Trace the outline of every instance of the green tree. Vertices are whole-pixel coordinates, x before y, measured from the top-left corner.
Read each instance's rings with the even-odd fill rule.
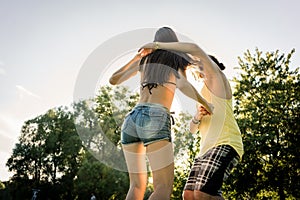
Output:
[[[5,189],[5,185],[0,181],[0,190],[1,190]]]
[[[175,165],[175,169],[174,174],[175,176],[172,197],[171,195],[172,200],[181,200],[182,198],[183,189],[185,185],[187,179],[195,157],[200,151],[200,137],[199,133],[193,134],[189,132],[189,123],[191,119],[191,115],[187,113],[181,112],[175,120],[175,124],[172,127],[172,132],[174,133],[174,137],[173,144],[174,142]]]
[[[78,136],[73,121],[74,121],[72,113],[65,108],[60,107],[56,109],[51,109],[45,114],[25,122],[22,128],[22,132],[18,142],[13,150],[13,153],[6,163],[10,171],[15,172],[11,182],[24,182],[22,180],[28,180],[26,184],[32,187],[28,193],[31,193],[31,189],[34,188],[43,187],[49,183],[50,183],[54,186],[60,185],[59,189],[64,188],[64,190],[55,191],[62,199],[73,199],[72,194],[73,186],[72,182],[77,172],[79,165],[79,154],[82,147],[80,138]]]
[[[114,144],[120,146],[120,139],[121,127],[124,118],[127,113],[137,104],[139,96],[136,92],[131,93],[127,87],[117,86],[113,88],[109,86],[105,86],[100,88],[99,93],[96,98],[96,112],[99,119],[99,124],[106,135]]]
[[[84,157],[82,164],[78,172],[75,182],[76,190],[79,198],[81,199],[88,198],[92,192],[98,197],[105,199],[125,199],[129,185],[128,175],[126,172],[126,166],[120,143],[120,129],[125,115],[136,103],[138,99],[138,94],[129,92],[128,88],[120,86],[118,87],[102,86],[99,90],[98,94],[95,99],[79,102],[74,105],[74,112],[77,130],[85,146]]]
[[[82,165],[79,170],[76,177],[75,184],[75,190],[78,195],[78,199],[89,199],[93,192],[98,199],[125,199],[129,185],[129,181],[127,173],[119,171],[109,167],[102,163],[90,154],[89,151],[86,151]]]
[[[252,56],[249,50],[245,53],[243,59],[239,57],[240,75],[233,80],[236,82],[234,94],[235,102],[235,112],[243,137],[245,153],[242,161],[238,166],[233,175],[227,182],[225,193],[228,191],[227,195],[234,199],[263,199],[267,198],[278,199],[292,199],[300,197],[300,183],[299,152],[299,117],[300,89],[298,68],[295,70],[290,70],[289,66],[291,57],[294,52],[294,49],[286,56],[278,51],[263,53],[257,49]]]
[[[0,181],[0,199],[10,200],[12,198],[10,198],[8,189],[4,183]]]
[[[126,171],[126,166],[120,143],[120,128],[126,113],[136,104],[138,98],[138,94],[129,92],[128,88],[120,86],[113,88],[109,86],[104,86],[99,89],[99,92],[95,99],[92,99],[76,104],[74,108],[76,128],[85,147],[99,160],[100,160],[109,166],[115,166],[115,163],[119,163],[119,170]]]

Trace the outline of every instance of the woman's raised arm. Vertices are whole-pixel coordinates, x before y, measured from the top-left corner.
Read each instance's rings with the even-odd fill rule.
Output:
[[[119,84],[127,80],[131,77],[135,75],[138,71],[139,69],[139,65],[141,58],[147,55],[152,52],[152,50],[146,49],[141,49],[128,63],[113,73],[109,80],[110,84],[115,85]]]
[[[213,73],[220,70],[219,69],[218,66],[213,62],[205,52],[205,51],[200,48],[197,44],[184,42],[169,42],[165,43],[161,42],[152,42],[154,43],[149,43],[143,46],[142,48],[156,49],[160,49],[167,50],[176,51],[180,52],[187,53],[195,57],[200,59],[201,63],[203,64],[204,70],[208,73],[212,72]]]

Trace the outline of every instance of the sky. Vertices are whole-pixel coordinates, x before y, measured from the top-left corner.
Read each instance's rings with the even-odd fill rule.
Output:
[[[191,0],[181,1],[172,0],[162,1],[155,0],[149,1],[130,1],[62,0],[58,1],[48,0],[39,1],[29,0],[25,1],[7,0],[0,0],[0,90],[1,94],[0,103],[0,181],[7,181],[12,174],[5,165],[20,135],[20,131],[24,122],[45,113],[48,109],[64,105],[69,106],[73,100],[75,84],[82,68],[92,53],[105,42],[116,36],[131,31],[150,28],[157,29],[163,26],[169,26],[179,33],[191,39],[207,52],[216,56],[227,67],[224,73],[230,78],[236,76],[237,72],[234,68],[238,66],[238,56],[242,56],[247,49],[254,53],[256,48],[264,52],[273,52],[277,50],[287,55],[294,47],[296,51],[291,60],[291,68],[300,67],[300,39],[299,12],[300,2],[296,0],[264,0],[240,1],[236,0],[218,1]],[[122,58],[111,67],[112,71],[117,69],[118,65],[127,60]],[[99,75],[104,85],[107,80],[108,73]]]

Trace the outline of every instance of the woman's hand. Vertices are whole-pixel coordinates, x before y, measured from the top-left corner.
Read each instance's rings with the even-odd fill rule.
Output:
[[[137,55],[141,58],[148,55],[149,54],[153,52],[153,49],[149,48],[141,48],[138,52],[138,54]]]
[[[204,116],[210,115],[210,114],[203,105],[199,104],[197,104],[196,107],[196,113],[193,117],[190,123],[190,132],[192,133],[196,133],[199,128],[200,123]],[[212,104],[209,104],[209,106],[212,106]]]
[[[212,114],[208,112],[204,106],[200,104],[201,105],[197,105],[197,111],[195,115],[194,116],[194,120],[201,121],[204,116]],[[212,110],[213,110],[213,106],[214,105],[210,104],[209,105],[211,109]]]

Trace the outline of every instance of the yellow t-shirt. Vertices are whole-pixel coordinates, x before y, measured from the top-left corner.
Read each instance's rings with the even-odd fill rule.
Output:
[[[244,152],[241,134],[237,123],[234,117],[232,106],[232,99],[225,99],[215,96],[204,84],[202,91],[201,90],[202,95],[208,102],[212,103],[214,107],[213,114],[208,116],[204,116],[201,121],[199,128],[201,138],[200,143],[200,155],[204,154],[210,149],[215,146],[225,144],[232,146],[236,151],[241,159]]]

